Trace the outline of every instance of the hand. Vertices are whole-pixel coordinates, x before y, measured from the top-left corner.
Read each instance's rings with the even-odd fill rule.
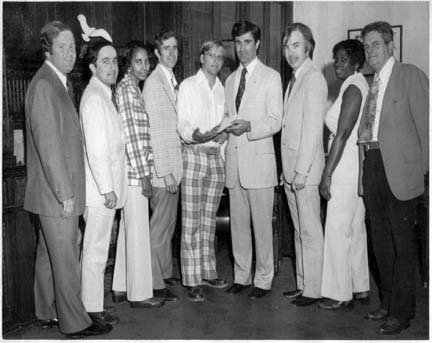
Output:
[[[224,132],[219,133],[216,137],[212,139],[212,141],[217,143],[222,144],[227,140],[228,136],[228,134]]]
[[[68,216],[70,216],[73,211],[75,206],[75,202],[73,197],[70,198],[62,202],[63,210],[63,212],[61,216],[64,218]]]
[[[170,173],[164,177],[164,180],[166,188],[167,191],[174,194],[176,193],[178,188],[177,183],[174,176]]]
[[[246,132],[250,130],[251,126],[250,122],[243,119],[238,119],[233,121],[231,126],[227,127],[225,130],[226,132],[231,133],[237,136],[239,136]]]
[[[142,183],[142,196],[143,194],[146,198],[150,198],[152,194],[152,186],[150,180],[151,179],[147,176],[145,176],[141,179]]]
[[[327,201],[331,199],[331,194],[330,190],[331,182],[331,176],[324,173],[323,173],[321,181],[319,185],[319,191],[322,197],[327,200]]]
[[[305,187],[305,183],[307,176],[296,173],[292,181],[292,186],[291,186],[294,191],[303,189]]]
[[[197,129],[195,129],[192,135],[192,137],[193,141],[199,144],[208,142],[209,141],[214,137],[216,133],[214,133],[212,129],[212,131],[206,131],[205,133],[201,133],[198,127]]]
[[[104,194],[105,199],[105,203],[104,204],[106,208],[112,209],[116,207],[117,203],[117,197],[114,191]]]

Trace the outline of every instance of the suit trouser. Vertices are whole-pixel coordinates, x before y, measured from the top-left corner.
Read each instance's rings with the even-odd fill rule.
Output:
[[[142,193],[142,187],[128,185],[127,190],[126,201],[122,213],[119,229],[116,256],[113,279],[113,290],[118,291],[127,292],[127,297],[129,301],[142,301],[153,297],[152,271],[149,223],[149,208],[148,199]]]
[[[157,187],[153,187],[152,197],[150,199],[150,204],[153,211],[150,221],[150,237],[152,256],[153,289],[162,289],[166,288],[164,280],[173,276],[172,251],[172,239],[176,226],[179,192],[173,194],[168,192],[165,188]]]
[[[320,216],[320,198],[317,185],[307,185],[301,190],[293,192],[290,184],[285,183],[285,190],[292,219],[295,231],[294,235],[296,258],[296,266],[297,288],[303,291],[303,296],[313,298],[317,298],[321,297],[321,293],[323,258],[323,250],[324,244],[323,237],[323,233]]]
[[[398,200],[393,194],[388,184],[380,151],[378,149],[366,151],[363,167],[363,181],[365,205],[370,218],[371,224],[372,243],[377,263],[381,281],[381,306],[388,311],[390,316],[400,320],[413,319],[415,312],[415,290],[418,262],[417,246],[415,225],[417,198],[406,201]]]
[[[188,286],[197,286],[202,284],[202,279],[213,279],[217,278],[215,249],[214,245],[214,241],[216,226],[216,213],[218,209],[224,185],[224,163],[219,153],[215,154],[210,154],[185,148],[183,154],[184,173],[183,173],[181,197],[182,201],[181,265],[183,285]]]
[[[246,189],[241,186],[237,177],[237,181],[233,187],[229,189],[230,205],[231,234],[234,259],[234,283],[245,285],[251,285],[252,248],[251,217],[254,234],[255,244],[256,263],[254,281],[254,286],[267,290],[271,289],[274,272],[273,247],[273,237],[272,220],[274,197],[274,187],[259,189]]]
[[[111,209],[100,207],[93,207],[87,206],[84,215],[86,224],[83,241],[82,260],[81,259],[82,269],[82,299],[87,312],[102,312],[104,301],[104,274],[108,257],[109,248],[113,222],[116,209]]]
[[[331,198],[327,204],[327,212],[325,228],[324,255],[321,295],[328,298],[339,301],[346,301],[351,300],[354,292],[364,292],[369,290],[369,276],[367,246],[366,228],[365,223],[365,210],[363,199],[358,196],[358,182],[352,184],[345,184],[341,185],[332,183],[331,188]]]
[[[43,320],[48,319],[58,318],[60,331],[64,333],[71,333],[80,331],[90,326],[92,322],[87,314],[81,299],[81,292],[79,258],[79,252],[77,243],[78,231],[78,216],[66,217],[50,217],[39,215],[41,226],[35,264],[35,284],[34,288],[36,317]]]

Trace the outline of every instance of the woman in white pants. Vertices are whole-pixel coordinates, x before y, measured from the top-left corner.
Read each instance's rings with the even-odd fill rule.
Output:
[[[358,196],[359,156],[357,141],[357,134],[359,122],[367,96],[369,87],[363,75],[358,72],[363,66],[365,59],[364,51],[362,43],[356,40],[347,40],[337,43],[333,49],[334,65],[336,75],[339,79],[344,80],[338,97],[326,115],[325,122],[331,133],[329,144],[331,147],[319,188],[322,196],[328,200],[325,230],[324,257],[321,295],[326,299],[318,305],[321,309],[333,310],[353,306],[353,297],[365,302],[368,300],[369,278],[365,221],[365,209],[362,198]]]

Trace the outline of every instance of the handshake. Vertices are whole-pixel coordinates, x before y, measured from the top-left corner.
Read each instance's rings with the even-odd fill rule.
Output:
[[[205,143],[211,140],[219,143],[223,143],[227,138],[225,133],[231,133],[237,136],[239,136],[246,132],[250,131],[251,126],[250,122],[243,119],[238,119],[231,121],[230,117],[225,116],[220,124],[219,124],[210,130],[203,133],[200,132],[199,128],[195,129],[192,135],[193,140],[197,143]]]

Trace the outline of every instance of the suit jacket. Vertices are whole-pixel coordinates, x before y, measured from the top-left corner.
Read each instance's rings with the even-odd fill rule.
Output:
[[[164,178],[168,174],[172,173],[179,185],[183,175],[183,167],[181,145],[179,136],[177,133],[177,115],[175,94],[162,69],[162,66],[158,64],[155,69],[145,82],[143,92],[145,107],[150,123],[150,134],[151,144],[153,151],[154,164],[152,172],[153,176],[152,181],[153,186],[160,187],[165,187]]]
[[[32,79],[26,94],[25,108],[26,120],[27,150],[27,183],[24,204],[24,209],[40,215],[57,217],[63,213],[62,202],[72,197],[75,201],[75,206],[72,215],[77,216],[83,213],[85,204],[84,160],[82,146],[82,137],[77,113],[64,85],[51,67],[44,63]]]
[[[379,125],[378,139],[388,183],[392,192],[396,198],[403,201],[415,198],[424,192],[424,176],[429,170],[429,82],[424,72],[415,66],[395,61],[386,90],[384,94]],[[363,160],[363,149],[360,149],[361,160]],[[360,184],[362,179],[362,169],[361,167]],[[362,120],[364,120],[364,110]],[[359,192],[362,193],[362,187]]]
[[[316,185],[320,182],[325,161],[324,159],[323,138],[323,126],[326,110],[327,95],[328,93],[326,81],[322,74],[314,65],[312,61],[308,58],[304,63],[295,82],[289,97],[285,96],[284,105],[284,116],[282,122],[281,151],[282,158],[283,172],[286,182],[291,183],[296,173],[307,176],[306,181],[306,185]]]
[[[105,207],[104,203],[105,199],[104,194],[114,191],[117,197],[117,204],[116,208],[122,208],[125,202],[127,183],[127,172],[124,131],[120,117],[111,99],[111,90],[95,77],[92,77],[83,94],[80,105],[80,117],[84,140],[85,164],[86,196],[86,206]]]
[[[226,82],[225,93],[226,104],[229,115],[232,119],[243,119],[251,122],[251,131],[238,136],[230,134],[226,148],[226,187],[233,188],[238,173],[241,186],[245,188],[266,188],[276,186],[277,182],[276,160],[272,136],[280,130],[282,114],[282,88],[280,74],[258,60],[254,70],[247,81],[246,86],[238,112],[235,105],[235,100],[238,89],[234,88],[235,75],[236,71],[229,76]]]

